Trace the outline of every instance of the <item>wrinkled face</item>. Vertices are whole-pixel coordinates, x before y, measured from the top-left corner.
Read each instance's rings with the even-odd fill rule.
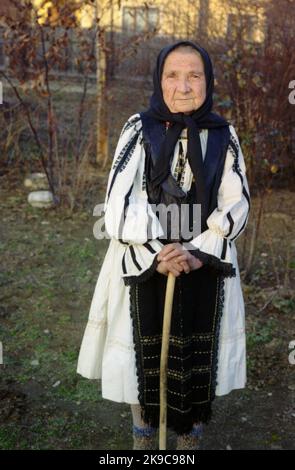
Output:
[[[204,103],[206,96],[206,80],[203,61],[197,53],[187,51],[173,50],[167,57],[164,63],[161,84],[164,100],[171,113],[176,113],[181,112],[187,114],[199,108]]]

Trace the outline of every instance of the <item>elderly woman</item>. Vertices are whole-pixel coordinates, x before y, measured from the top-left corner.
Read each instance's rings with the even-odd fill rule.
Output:
[[[169,344],[167,389],[167,426],[177,433],[177,449],[197,449],[202,432],[202,425],[210,420],[212,402],[216,395],[226,395],[233,389],[244,388],[246,380],[244,303],[241,288],[235,241],[246,226],[250,206],[244,159],[234,127],[212,111],[214,78],[210,57],[202,47],[189,41],[181,41],[160,50],[153,77],[154,89],[148,110],[130,117],[124,126],[120,136],[109,177],[105,202],[105,227],[111,239],[97,282],[78,361],[78,373],[90,379],[102,379],[102,398],[130,404],[132,412],[134,449],[155,449],[155,435],[159,420],[159,377],[163,314],[167,275],[170,271],[176,277]],[[178,208],[181,214],[180,219],[167,211],[166,223],[157,207],[166,208],[171,205]],[[179,229],[179,220],[189,227],[191,236]],[[200,211],[193,211],[194,206],[200,207]],[[188,206],[188,213],[180,210]]]

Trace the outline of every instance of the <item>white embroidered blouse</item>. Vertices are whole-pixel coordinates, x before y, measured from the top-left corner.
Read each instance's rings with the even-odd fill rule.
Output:
[[[159,238],[163,232],[157,218],[149,206],[144,181],[144,166],[145,156],[140,115],[136,114],[130,117],[124,126],[119,139],[109,177],[105,201],[105,226],[111,239],[96,284],[90,308],[89,316],[82,342],[78,362],[77,372],[88,379],[102,379],[102,397],[118,402],[138,403],[137,381],[129,296],[130,282],[139,282],[147,276],[152,269],[157,255],[163,246]],[[220,325],[216,395],[224,395],[234,389],[246,387],[245,313],[235,243],[235,239],[243,232],[248,219],[250,203],[244,159],[234,127],[230,126],[230,141],[226,156],[222,178],[218,193],[218,206],[210,215],[207,220],[208,229],[191,241],[194,248],[226,272],[228,266],[232,266],[235,271],[235,276],[225,277],[223,312]],[[179,161],[186,155],[186,140],[183,132],[175,148],[171,171],[177,180],[180,174],[179,183],[185,192],[190,189],[193,176],[187,160]],[[205,157],[208,131],[204,129],[200,134],[203,155]],[[147,240],[146,226],[148,217],[152,218],[152,240]],[[122,215],[127,196],[135,205],[130,204],[122,227]]]

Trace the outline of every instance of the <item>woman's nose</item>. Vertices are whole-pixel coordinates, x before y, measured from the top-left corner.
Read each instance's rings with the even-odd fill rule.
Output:
[[[190,89],[190,85],[189,83],[185,78],[184,80],[180,80],[178,84],[178,90],[183,93],[185,93],[189,92],[191,88]]]

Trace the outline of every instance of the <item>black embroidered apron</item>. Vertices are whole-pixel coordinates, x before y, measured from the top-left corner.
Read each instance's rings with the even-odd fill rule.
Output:
[[[223,307],[224,289],[224,277],[212,266],[205,264],[199,269],[176,277],[173,303],[168,358],[167,395],[167,426],[180,434],[189,432],[195,422],[209,422],[211,415],[211,405],[215,396],[217,369],[219,329]],[[159,383],[162,328],[167,277],[155,271],[147,280],[130,286],[130,299],[138,381],[139,399],[142,410],[142,417],[146,422],[155,427],[159,425]],[[214,138],[216,131],[212,130],[207,145],[215,162],[215,174],[209,164],[210,171],[206,172],[211,204],[211,210],[216,207],[216,198],[224,161],[224,148],[219,159],[213,149],[218,147]],[[174,201],[179,204],[185,202],[191,206],[195,201],[195,185],[193,184],[185,199],[178,200],[176,195],[162,194],[160,203],[168,204]],[[154,203],[158,195],[150,194],[148,183],[149,166],[153,152],[153,144],[146,151],[146,174],[149,202]],[[164,128],[153,124],[152,135],[156,136],[158,145]],[[167,238],[161,243],[171,243],[168,230]],[[144,138],[148,134],[143,121]],[[171,178],[169,183],[173,188],[174,182]],[[216,142],[220,142],[220,132]]]

